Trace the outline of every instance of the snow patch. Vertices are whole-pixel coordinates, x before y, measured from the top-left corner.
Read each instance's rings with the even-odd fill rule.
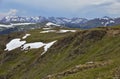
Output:
[[[55,41],[45,44],[44,49],[44,51],[41,55],[45,54],[48,50],[56,41]]]
[[[109,23],[110,22],[106,22],[104,26],[107,26]]]
[[[13,23],[15,24],[11,23],[12,26],[23,25],[27,25],[34,24],[36,23]]]
[[[36,23],[13,23],[15,24],[12,23],[9,25],[0,24],[0,27],[11,28],[15,26],[22,25],[27,25],[34,24]]]
[[[52,28],[50,28],[41,28],[44,30],[48,30]]]
[[[65,18],[62,20],[66,22],[71,22],[73,20]]]
[[[49,22],[45,25],[47,26],[51,26],[52,25],[57,26],[61,26],[54,23]]]
[[[48,50],[56,41],[55,41],[48,43],[38,42],[32,43],[28,43],[24,45],[21,47],[23,50],[34,49],[40,48],[44,46],[44,52],[40,54],[42,55],[45,54]]]
[[[50,43],[43,43],[43,42],[26,43],[26,41],[20,41],[20,38],[17,38],[10,41],[9,43],[6,45],[6,49],[4,49],[5,51],[10,51],[15,49],[21,47],[22,50],[28,50],[28,49],[37,49],[37,48],[40,48],[44,46],[44,52],[41,55],[45,54],[48,50],[56,41],[50,42]],[[25,44],[26,43],[26,44]]]
[[[9,51],[13,50],[21,46],[27,42],[25,41],[20,41],[20,39],[18,38],[11,40],[6,46],[5,52],[6,50]]]
[[[26,39],[27,37],[31,35],[32,34],[26,34],[26,35],[22,37],[22,39]]]
[[[28,50],[28,48],[32,49],[36,49],[44,46],[45,44],[41,42],[37,42],[33,43],[28,43],[24,45],[23,46],[23,50]]]
[[[101,24],[104,24],[104,22],[101,22]]]
[[[107,20],[111,19],[110,18],[106,16],[101,19]]]
[[[47,31],[42,31],[39,33],[47,33],[51,32],[60,33],[72,32],[76,32],[76,30],[58,30],[60,31],[54,30],[45,30]]]
[[[76,32],[76,30],[61,30],[57,33],[61,33],[72,32]]]
[[[52,32],[56,32],[56,30],[48,30],[46,31],[42,31],[39,33],[47,33]]]
[[[110,19],[110,23],[115,23],[115,21],[111,20]]]
[[[14,26],[11,25],[6,25],[0,24],[0,27],[10,28]]]

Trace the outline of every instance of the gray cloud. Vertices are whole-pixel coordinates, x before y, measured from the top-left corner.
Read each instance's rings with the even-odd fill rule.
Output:
[[[22,6],[22,5],[26,6],[25,9],[26,7],[26,12],[31,10],[32,11],[33,9],[38,10],[39,13],[40,11],[44,13],[43,16],[46,12],[46,15],[50,15],[51,17],[52,13],[54,17],[54,15],[58,16],[61,15],[63,16],[66,15],[64,16],[68,15],[72,16],[84,14],[84,16],[88,16],[91,15],[94,11],[94,14],[97,13],[95,14],[99,16],[100,14],[104,16],[105,15],[109,15],[113,14],[115,15],[120,13],[120,7],[119,9],[120,5],[120,0],[10,0],[12,1],[8,0],[9,1],[5,0],[7,3],[11,3],[18,4]],[[17,6],[15,7],[19,9],[21,10],[19,6],[19,8]],[[34,11],[33,14],[35,14]],[[13,12],[12,14],[14,14]],[[32,12],[31,13],[32,15]],[[91,14],[90,13],[91,11]]]
[[[120,2],[116,2],[112,4],[108,7],[107,8],[108,12],[111,14],[117,14],[117,16],[120,12]]]
[[[10,11],[6,14],[9,15],[17,15],[15,14],[19,11],[15,9],[10,9]]]
[[[30,6],[37,8],[41,8],[45,9],[54,10],[64,11],[73,12],[77,12],[77,11],[86,7],[92,6],[105,5],[103,6],[116,2],[120,0],[11,0],[14,2]]]
[[[72,6],[74,7],[79,5],[80,6],[85,6],[91,4],[98,4],[106,2],[115,1],[113,0],[108,0],[110,1],[106,0],[98,0],[100,1],[96,0],[58,0],[60,1],[56,0],[13,0],[11,1],[18,3],[16,2],[28,5],[37,6],[45,6],[43,7],[47,6],[45,7],[50,6],[48,7],[52,6],[51,7],[53,6],[57,7],[62,6],[60,7],[68,6],[71,7],[69,6],[73,7]],[[33,5],[33,3],[34,3],[34,4]],[[57,5],[58,6],[56,6],[56,5]]]
[[[10,16],[15,15],[17,14],[18,10],[14,9],[10,9],[8,12],[0,13],[0,18],[2,18],[6,16]]]

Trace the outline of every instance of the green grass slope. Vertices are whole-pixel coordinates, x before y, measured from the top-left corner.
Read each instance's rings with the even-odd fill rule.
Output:
[[[19,48],[9,52],[8,51],[4,51],[5,45],[8,41],[9,42],[11,39],[24,36],[25,33],[15,33],[11,34],[8,36],[1,36],[0,41],[1,42],[0,46],[0,52],[1,50],[0,57],[0,79],[115,79],[115,78],[119,79],[120,77],[120,61],[119,63],[120,57],[120,28],[116,27],[117,28],[111,28],[113,27],[107,28],[99,28],[95,29],[78,31],[74,33],[70,33],[72,32],[57,34],[59,33],[50,33],[40,34],[41,29],[39,29],[33,30],[26,32],[32,34],[25,40],[28,42],[39,42],[37,41],[46,42],[50,42],[56,40],[58,40],[45,54],[41,56],[42,51],[43,53],[43,48],[36,49],[25,51],[21,51],[21,49]]]

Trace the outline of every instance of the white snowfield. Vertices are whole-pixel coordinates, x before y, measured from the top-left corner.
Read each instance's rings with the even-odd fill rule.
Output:
[[[25,25],[36,24],[34,23],[11,23],[12,26],[21,25]]]
[[[56,32],[56,30],[45,30],[47,31],[42,31],[39,33],[47,33],[52,32]]]
[[[61,30],[57,33],[61,33],[72,32],[76,32],[76,30]]]
[[[54,30],[45,30],[47,31],[42,31],[39,33],[51,33],[49,32],[61,33],[72,32],[76,32],[76,30],[58,30],[60,31]]]
[[[14,26],[11,25],[8,25],[0,24],[0,27],[10,28]]]
[[[20,47],[21,46],[27,42],[25,41],[21,41],[19,40],[21,39],[17,38],[12,40],[6,45],[6,49],[4,50],[10,51]]]
[[[17,38],[12,40],[6,45],[6,48],[5,51],[10,51],[15,49],[21,47],[22,50],[28,50],[28,49],[37,49],[38,48],[44,47],[44,52],[41,55],[45,54],[48,50],[56,41],[50,42],[50,43],[43,43],[43,42],[26,43],[26,41],[20,41],[20,38]],[[26,44],[25,43],[26,43]]]
[[[54,41],[46,44],[45,43],[44,50],[44,51],[41,55],[45,54],[52,45],[56,42],[58,41]]]
[[[45,25],[48,26],[52,26],[50,25],[56,26],[60,26],[60,25],[50,22],[49,22]]]
[[[44,30],[48,30],[52,28],[50,28],[41,28]]]
[[[26,35],[22,37],[22,39],[26,39],[27,37],[31,35],[32,34],[26,34]]]
[[[115,23],[115,21],[111,20],[110,19],[110,23]]]
[[[30,43],[24,44],[21,48],[24,50],[32,49],[36,49],[39,48],[44,47],[44,51],[41,55],[45,54],[48,50],[56,41],[52,41],[54,42],[46,43],[40,42]]]
[[[9,25],[0,24],[0,27],[11,28],[15,26],[24,25],[36,24],[34,23],[13,23],[15,24],[12,23]]]
[[[41,42],[35,42],[33,43],[29,43],[25,44],[22,46],[23,50],[34,49],[40,48],[44,46],[45,44]]]

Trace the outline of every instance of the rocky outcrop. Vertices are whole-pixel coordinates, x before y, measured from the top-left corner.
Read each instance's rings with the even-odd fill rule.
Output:
[[[93,63],[86,62],[88,63],[78,65],[72,68],[62,72],[56,74],[50,75],[49,75],[46,77],[42,79],[48,79],[59,78],[73,74],[77,73],[78,72],[79,72],[90,69],[95,68],[102,67],[110,64],[112,62],[108,61],[104,61],[106,62],[91,62]]]

